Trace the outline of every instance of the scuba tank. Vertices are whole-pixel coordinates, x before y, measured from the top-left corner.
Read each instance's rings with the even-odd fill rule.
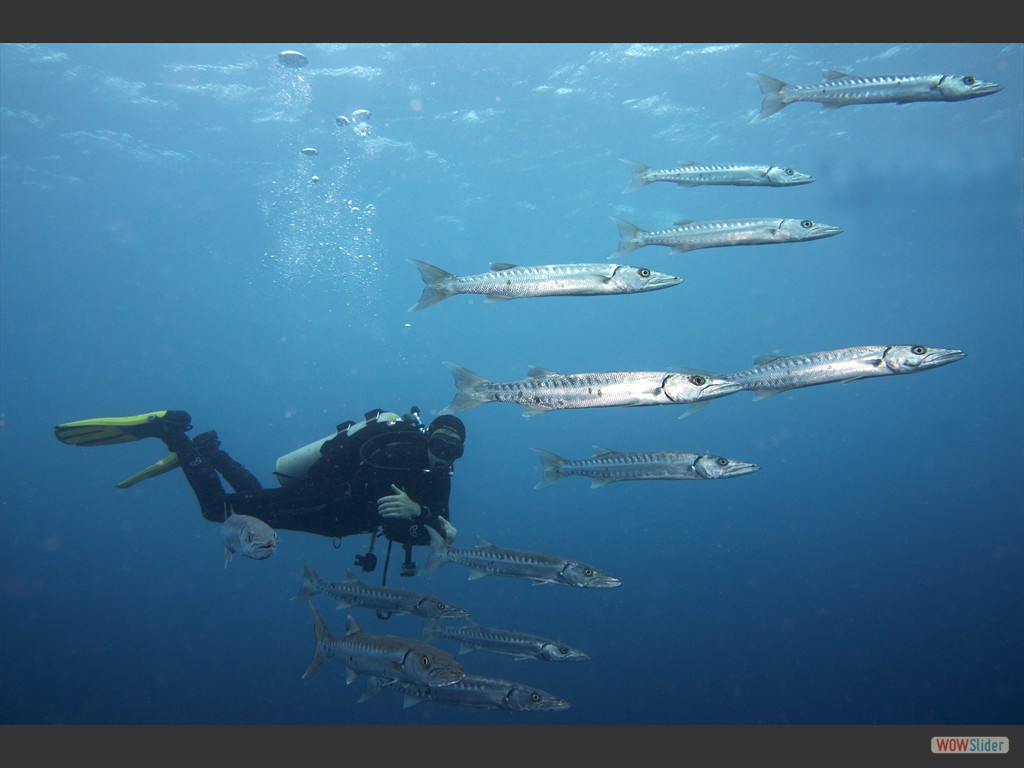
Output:
[[[321,450],[324,444],[342,435],[350,438],[369,424],[380,424],[389,425],[402,421],[415,423],[419,429],[424,430],[417,406],[411,408],[412,415],[400,416],[396,413],[377,410],[368,412],[361,422],[346,422],[336,427],[336,432],[314,441],[279,457],[276,461],[274,474],[281,486],[286,487],[304,479],[312,466],[322,457]]]

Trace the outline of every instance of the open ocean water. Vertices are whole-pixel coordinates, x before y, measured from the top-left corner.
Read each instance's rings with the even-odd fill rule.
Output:
[[[0,722],[6,724],[1009,725],[1024,722],[1024,464],[1022,391],[1024,350],[1024,48],[1022,44],[6,44],[0,45],[0,341],[0,540]],[[387,584],[442,596],[471,610],[476,622],[558,638],[591,655],[579,665],[517,660],[480,651],[457,656],[469,672],[532,684],[571,702],[570,710],[546,713],[487,711],[428,703],[406,708],[395,690],[359,703],[363,680],[346,685],[343,665],[331,661],[303,680],[314,646],[309,606],[294,600],[306,562],[329,580],[341,580],[369,537],[339,541],[282,530],[272,559],[224,561],[218,526],[205,521],[180,471],[122,490],[114,484],[167,454],[155,440],[80,450],[54,440],[55,423],[165,409],[187,409],[197,432],[216,428],[226,449],[272,487],[275,459],[375,407],[434,416],[456,393],[447,360],[499,382],[524,378],[530,365],[565,372],[698,369],[728,374],[764,354],[794,355],[865,344],[919,344],[964,349],[965,360],[919,374],[805,388],[756,402],[748,392],[728,396],[680,421],[681,406],[563,410],[524,419],[520,406],[493,403],[462,413],[469,434],[450,498],[460,547],[483,537],[498,545],[577,558],[622,578],[616,590],[581,590],[493,577],[471,581],[457,564],[404,580],[392,561]],[[487,271],[489,263],[605,262],[619,243],[612,215],[655,230],[680,219],[805,218],[843,227],[840,236],[810,242],[708,249],[680,255],[652,245],[617,260],[683,276],[681,286],[636,296],[532,298],[496,304],[461,295],[411,314],[423,286],[411,257],[466,275]],[[811,84],[832,68],[855,74],[964,73],[1004,85],[1002,92],[967,102],[854,106],[831,111],[799,102],[760,122],[761,93],[748,71]],[[599,489],[572,477],[541,489],[537,447],[581,459],[597,445],[621,451],[705,451],[759,464],[759,472],[717,482],[618,482]],[[789,165],[817,179],[799,188],[681,187],[662,182],[625,194],[632,175],[622,158],[664,169],[682,161]],[[422,619],[349,610],[365,629],[419,638]],[[340,635],[347,614],[316,598],[329,630]],[[304,68],[282,67],[277,53],[296,47],[309,59]]]

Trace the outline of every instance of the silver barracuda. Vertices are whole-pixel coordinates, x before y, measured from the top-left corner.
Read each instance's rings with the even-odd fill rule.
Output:
[[[842,228],[806,219],[759,218],[710,221],[678,220],[672,228],[656,230],[644,230],[621,218],[611,217],[618,227],[620,239],[618,250],[608,259],[617,258],[643,247],[651,245],[668,246],[675,254],[706,248],[748,245],[762,245],[816,240],[837,235],[843,232]]]
[[[796,356],[762,356],[755,359],[755,366],[727,375],[726,378],[755,393],[755,399],[761,399],[782,392],[798,388],[835,382],[850,382],[866,378],[890,375],[915,373],[945,365],[963,359],[967,354],[960,350],[916,345],[893,345],[889,346],[856,346]]]
[[[306,564],[300,591],[291,599],[298,600],[320,595],[336,600],[338,609],[357,607],[376,609],[399,615],[408,614],[425,618],[444,619],[464,618],[469,616],[469,611],[432,596],[412,591],[366,583],[349,571],[342,582],[331,582],[321,579],[310,565]]]
[[[473,580],[491,575],[523,578],[538,584],[550,583],[574,587],[593,588],[608,588],[620,586],[622,582],[616,577],[583,563],[543,553],[505,549],[479,537],[475,547],[458,548],[448,545],[438,533],[428,526],[431,542],[431,552],[423,573],[430,573],[451,562],[471,569],[469,579]]]
[[[503,629],[484,626],[471,621],[459,626],[446,625],[435,619],[425,622],[422,638],[426,643],[442,639],[459,643],[459,653],[463,654],[477,650],[512,656],[516,660],[536,660],[558,662],[576,662],[589,660],[589,654],[559,641],[515,630]]]
[[[536,448],[532,449],[540,456],[543,467],[542,479],[533,487],[542,488],[565,477],[576,476],[590,479],[592,488],[602,487],[614,482],[648,480],[694,480],[730,478],[752,473],[759,469],[759,465],[715,455],[672,451],[631,452],[619,452],[596,446],[593,457],[574,460],[568,460],[552,452]]]
[[[971,75],[936,75],[902,74],[867,76],[853,76],[839,71],[831,70],[824,73],[823,82],[807,85],[793,85],[763,74],[748,73],[758,84],[763,95],[762,109],[756,120],[761,120],[777,112],[789,104],[800,101],[821,103],[823,111],[850,105],[889,103],[902,104],[931,101],[950,102],[972,99],[996,93],[1002,90],[1003,86],[981,80]]]
[[[499,402],[523,405],[526,417],[553,410],[620,406],[629,407],[693,403],[720,397],[739,390],[733,383],[707,373],[637,372],[618,372],[562,374],[538,367],[529,368],[528,379],[508,382],[492,382],[455,363],[445,361],[445,365],[453,372],[457,392],[453,400],[441,413],[455,413],[487,403]]]
[[[364,632],[350,615],[347,619],[345,636],[335,636],[330,633],[316,608],[310,603],[314,625],[316,643],[312,660],[302,678],[306,678],[327,659],[336,659],[346,666],[346,681],[349,685],[360,675],[392,679],[418,686],[445,686],[460,680],[465,674],[463,667],[448,653],[420,641],[389,635]]]
[[[632,183],[623,192],[631,192],[655,182],[669,182],[686,187],[715,185],[744,186],[767,186],[778,187],[802,185],[814,182],[814,177],[791,168],[770,165],[722,164],[699,164],[692,162],[684,162],[673,168],[656,169],[644,164],[622,159],[633,171]]]
[[[568,709],[571,705],[567,701],[536,687],[505,679],[467,674],[464,678],[453,684],[441,687],[414,686],[391,680],[373,679],[368,683],[366,692],[359,701],[363,701],[386,687],[404,692],[404,709],[425,701],[481,709],[495,709],[515,711],[556,711]]]
[[[224,568],[226,567],[236,553],[252,559],[261,560],[269,558],[276,550],[276,532],[262,520],[253,516],[237,514],[229,511],[228,515],[222,523],[220,528],[221,538],[225,548]]]
[[[466,294],[484,295],[486,302],[491,302],[534,297],[619,295],[650,292],[675,286],[683,282],[681,278],[641,266],[610,264],[561,264],[526,266],[495,262],[490,265],[491,271],[474,275],[458,276],[423,261],[409,259],[419,270],[424,283],[421,299],[409,311],[419,311],[453,295]]]

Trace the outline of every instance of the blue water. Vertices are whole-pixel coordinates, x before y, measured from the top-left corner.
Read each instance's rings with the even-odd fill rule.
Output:
[[[19,724],[1017,724],[1024,718],[1024,474],[1022,464],[1024,49],[1020,44],[831,44],[612,45],[588,44],[260,45],[0,45],[2,168],[0,623],[0,723]],[[756,402],[746,393],[723,398],[683,421],[677,407],[560,411],[524,419],[521,407],[494,403],[466,412],[467,453],[457,466],[450,508],[463,547],[482,537],[502,546],[574,557],[621,577],[617,590],[576,590],[494,577],[470,581],[459,565],[404,580],[392,562],[388,584],[438,594],[470,609],[478,622],[562,639],[591,654],[584,664],[548,664],[477,652],[457,657],[470,672],[528,682],[571,701],[571,710],[544,714],[484,711],[424,703],[407,709],[393,690],[358,704],[362,681],[348,686],[336,661],[301,679],[314,650],[310,608],[295,595],[305,562],[339,581],[368,543],[280,531],[276,555],[261,562],[236,557],[225,570],[218,526],[205,521],[179,471],[121,490],[114,484],[167,453],[155,440],[85,450],[57,443],[51,428],[62,421],[183,408],[270,487],[275,459],[374,407],[436,414],[455,394],[446,359],[498,381],[522,378],[531,364],[565,372],[746,368],[756,354],[798,354],[861,344],[919,344],[963,348],[966,360],[921,374],[815,387]],[[658,229],[682,218],[805,217],[844,227],[841,236],[807,243],[711,249],[680,256],[651,245],[623,260],[683,276],[682,286],[639,296],[533,299],[493,304],[462,295],[410,314],[423,286],[410,256],[468,275],[495,261],[529,264],[605,261],[619,237],[609,215]],[[830,67],[856,73],[968,73],[1005,85],[1003,92],[970,102],[853,107],[827,112],[803,103],[754,123],[762,97],[748,70],[809,84]],[[533,446],[581,459],[597,445],[623,450],[708,451],[760,464],[759,473],[719,482],[619,483],[593,490],[577,477],[537,490],[541,467]],[[655,185],[624,195],[631,173],[620,157],[664,168],[680,161],[783,164],[815,175],[817,183],[790,189]],[[363,628],[418,638],[422,620],[351,609]],[[297,46],[310,60],[304,69],[281,68],[276,53]],[[341,633],[346,613],[316,601],[331,631]],[[366,135],[334,118],[369,109]]]

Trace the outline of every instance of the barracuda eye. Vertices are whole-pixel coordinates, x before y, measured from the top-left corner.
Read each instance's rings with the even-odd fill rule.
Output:
[[[586,577],[592,577],[594,574],[594,570],[591,568],[585,568],[583,572]]]
[[[729,460],[724,458],[719,458],[718,457],[717,462],[720,466],[726,466],[729,464]]]
[[[973,85],[977,82],[975,77],[969,75],[962,78],[965,85]]]
[[[785,168],[787,169],[784,169],[786,174],[790,176],[794,175],[794,170],[790,168]]]
[[[428,656],[424,655],[425,656],[421,656],[420,662],[422,666],[426,668],[430,666],[430,660]]]
[[[559,649],[560,653],[566,655],[569,653],[569,649],[566,647],[562,647],[560,648]]]
[[[647,268],[639,268],[638,272],[639,276],[644,277],[642,278],[647,278],[651,276],[651,270]]]
[[[813,227],[813,222],[810,220],[803,220],[801,223],[801,227],[805,229],[809,229]]]
[[[540,702],[541,700],[541,696],[535,692],[531,694],[531,700],[534,702]]]
[[[696,386],[703,386],[706,382],[706,378],[700,375],[692,375],[688,377],[689,382]]]
[[[927,353],[927,348],[919,345],[912,347],[911,351],[916,355],[923,355]]]

